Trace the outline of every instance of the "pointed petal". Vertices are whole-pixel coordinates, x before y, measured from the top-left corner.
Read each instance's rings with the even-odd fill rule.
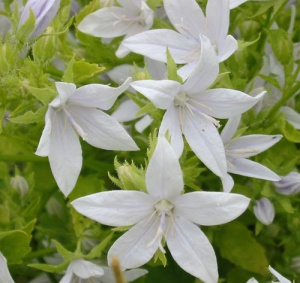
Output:
[[[219,64],[213,47],[209,39],[204,36],[200,36],[201,44],[201,51],[199,60],[196,67],[184,84],[183,89],[190,95],[188,96],[193,96],[198,93],[206,89],[214,82],[217,77],[219,73]]]
[[[61,105],[65,104],[69,97],[74,93],[76,89],[76,85],[72,83],[56,82],[55,84],[58,92],[58,95],[49,105],[53,107],[58,107]]]
[[[91,262],[81,259],[76,259],[78,260],[74,260],[69,264],[73,266],[72,267],[74,274],[78,276],[79,278],[83,279],[87,279],[93,277],[98,277],[103,275],[104,273],[103,269],[99,266]]]
[[[209,241],[202,231],[197,226],[182,218],[174,218],[174,225],[168,233],[166,238],[168,247],[174,259],[181,268],[192,275],[207,283],[217,283],[218,277],[217,263],[215,253]]]
[[[270,266],[268,268],[271,273],[279,280],[279,283],[291,283],[291,281],[284,277]],[[275,283],[274,281],[273,283]]]
[[[206,34],[206,20],[203,12],[195,0],[184,0],[186,1],[178,0],[164,0],[164,7],[168,17],[171,22],[176,29],[181,33],[187,36],[191,36],[197,39],[200,34]]]
[[[115,82],[120,85],[124,83],[128,77],[132,77],[135,73],[135,67],[132,65],[128,64],[124,64],[122,65],[116,66],[116,67],[106,73],[106,74],[109,78]]]
[[[165,113],[163,117],[161,125],[159,131],[159,135],[164,137],[167,131],[171,139],[171,144],[178,159],[181,155],[183,151],[184,147],[184,143],[182,135],[181,126],[181,124],[179,112],[177,107],[171,106]]]
[[[300,114],[293,109],[287,106],[283,106],[282,108],[281,106],[280,112],[284,113],[288,122],[294,126],[294,128],[299,130],[300,128]]]
[[[79,176],[82,164],[82,153],[80,143],[78,137],[71,124],[66,117],[62,111],[56,111],[54,115],[49,152],[49,160],[51,169],[56,181],[58,186],[66,197],[73,189]]]
[[[195,102],[195,108],[197,108],[204,113],[210,116],[222,119],[230,118],[240,114],[248,110],[260,100],[261,96],[265,94],[264,92],[254,98],[242,92],[230,89],[224,89],[220,88],[218,89],[209,89],[193,95],[193,100],[197,102]]]
[[[147,189],[150,195],[158,199],[170,199],[174,197],[179,195],[182,191],[184,186],[182,173],[179,162],[178,158],[177,158],[173,149],[165,137],[159,137],[156,147],[148,166],[146,173],[146,181]]]
[[[231,221],[235,219],[241,215],[247,208],[249,204],[250,199],[242,195],[238,194],[219,192],[205,192],[193,192],[184,194],[179,196],[173,201],[174,207],[174,214],[189,220],[196,224],[209,226],[212,225],[218,225],[226,223]]]
[[[119,105],[119,107],[112,113],[111,117],[118,121],[119,122],[126,122],[131,121],[137,119],[136,113],[140,108],[137,104],[130,99],[127,99]]]
[[[131,83],[131,86],[137,91],[141,93],[151,101],[157,108],[162,109],[166,109],[170,107],[170,105],[174,103],[174,99],[177,93],[180,92],[181,84],[177,82],[169,80],[158,80],[160,81],[152,80],[142,80]]]
[[[145,116],[138,121],[137,121],[135,125],[135,129],[140,133],[141,133],[152,123],[153,119],[148,115]]]
[[[161,239],[152,243],[156,233],[156,225],[157,225],[155,217],[150,220],[148,218],[142,221],[133,227],[117,240],[112,246],[108,252],[108,263],[110,266],[112,257],[116,257],[119,259],[120,263],[122,269],[129,269],[138,267],[146,263],[151,259],[158,248]],[[148,244],[151,243],[151,245]]]
[[[194,72],[199,63],[197,59],[186,64],[179,68],[177,72],[179,76],[183,79],[183,81],[187,80],[190,75]]]
[[[155,200],[145,193],[136,191],[108,191],[85,196],[77,199],[70,203],[79,213],[100,223],[111,226],[126,226],[135,224],[153,213],[154,209]]]
[[[276,189],[277,192],[283,194],[288,195],[295,194],[299,192],[300,192],[300,174],[297,172],[293,172],[295,171],[291,172],[287,175],[282,177],[280,181],[272,183],[275,185]]]
[[[221,179],[222,181],[222,183],[224,192],[225,192],[229,193],[232,189],[234,185],[234,181],[232,177],[228,174],[227,174]]]
[[[259,283],[255,278],[251,278],[245,283]]]
[[[132,51],[139,54],[149,57],[149,58],[163,62],[167,61],[166,49],[168,48],[175,62],[179,64],[184,64],[189,62],[191,57],[192,59],[195,55],[198,58],[200,43],[193,38],[189,38],[183,35],[172,30],[162,29],[158,29],[156,30],[152,30],[140,33],[130,37],[123,41],[123,44]]]
[[[131,82],[131,78],[127,78],[125,82],[120,86],[116,88],[105,85],[97,84],[92,84],[86,85],[77,89],[71,97],[69,98],[68,103],[86,107],[99,108],[103,110],[109,110],[115,102],[118,96],[127,90]]]
[[[225,40],[222,41],[222,44],[219,45],[218,54],[218,61],[221,62],[225,61],[228,58],[238,49],[238,43],[234,37],[230,35],[229,35],[227,36],[226,36]]]
[[[236,8],[238,6],[242,4],[247,1],[249,0],[230,0],[230,9]]]
[[[188,143],[193,151],[204,164],[214,173],[220,177],[226,176],[227,169],[225,153],[224,146],[219,134],[216,128],[213,123],[204,117],[201,117],[200,114],[196,113],[195,112],[193,116],[188,110],[185,110],[184,123],[183,132]]]
[[[80,31],[96,37],[112,38],[120,36],[125,35],[132,24],[132,21],[126,21],[122,20],[122,15],[124,18],[124,15],[129,16],[126,9],[119,7],[110,7],[106,8],[102,8],[90,14],[83,19],[79,24],[77,28]]]
[[[253,156],[258,154],[266,150],[278,142],[279,142],[282,137],[282,135],[247,135],[249,136],[244,136],[236,138],[231,141],[227,144],[226,150],[226,154],[234,157],[245,158]]]
[[[14,283],[14,281],[11,276],[8,269],[7,265],[7,261],[6,259],[0,251],[0,276],[1,282],[10,283]]]
[[[63,277],[60,279],[59,283],[68,283],[72,282],[73,274],[73,269],[71,265],[69,265]]]
[[[224,144],[225,145],[229,143],[237,130],[240,123],[241,117],[241,115],[238,115],[233,117],[228,120],[220,135],[222,140]]]
[[[50,145],[51,134],[52,128],[52,123],[54,112],[53,108],[49,106],[45,116],[45,126],[43,130],[42,135],[40,139],[38,147],[35,153],[36,155],[45,157],[49,155]]]
[[[240,158],[236,158],[238,159],[228,159],[232,166],[228,166],[228,172],[244,176],[257,178],[266,180],[275,181],[279,181],[280,177],[275,173],[266,167],[258,163],[251,160]]]
[[[114,119],[107,114],[98,109],[88,108],[76,106],[69,106],[69,110],[72,114],[74,120],[78,123],[85,133],[85,140],[90,144],[96,147],[108,150],[138,150],[137,146],[133,140],[122,126]]]
[[[228,32],[229,24],[230,17],[229,0],[210,0],[207,2],[206,11],[206,16],[208,32],[208,36],[211,41],[213,45],[217,46],[219,48],[221,44],[223,44]]]
[[[151,77],[155,80],[162,80],[167,78],[167,67],[165,63],[156,60],[150,59],[152,58],[145,57],[144,60],[147,70],[151,75]]]
[[[126,38],[128,38],[128,36],[126,36],[120,44],[116,52],[116,56],[119,58],[123,58],[128,55],[131,51],[130,49],[126,47],[123,43]],[[135,34],[138,32],[133,33]]]

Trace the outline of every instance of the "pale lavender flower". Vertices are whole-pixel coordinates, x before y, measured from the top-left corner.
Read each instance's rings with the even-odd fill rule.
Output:
[[[253,207],[256,218],[265,225],[270,225],[273,221],[275,215],[275,211],[274,206],[269,199],[264,197],[256,201],[254,207]]]
[[[56,82],[56,87],[59,95],[50,103],[45,118],[45,126],[37,149],[36,154],[40,156],[48,156],[52,172],[60,189],[66,197],[74,187],[80,172],[82,164],[82,154],[78,135],[90,144],[96,147],[108,150],[138,150],[138,147],[122,126],[114,119],[102,111],[110,109],[119,95],[127,89],[132,79],[128,78],[120,87],[116,88],[110,87],[105,85],[95,84],[86,85],[77,89],[75,85],[71,83]]]
[[[270,266],[268,268],[269,270],[276,279],[280,281],[272,281],[272,283],[292,283],[291,281],[284,277]]]
[[[276,191],[281,194],[287,195],[291,195],[296,194],[300,192],[300,174],[297,172],[293,172],[295,171],[291,172],[287,175],[286,176],[282,176],[280,181],[276,182],[273,182],[276,188]]]
[[[14,281],[11,276],[8,269],[7,265],[7,261],[3,254],[2,254],[0,250],[0,282],[7,283],[14,283]]]
[[[217,192],[194,192],[181,194],[184,188],[183,177],[179,162],[173,149],[165,138],[160,137],[146,171],[146,185],[148,194],[140,191],[127,190],[102,192],[77,199],[71,203],[78,212],[105,225],[114,226],[134,226],[122,236],[113,244],[108,253],[108,261],[110,265],[113,256],[117,256],[123,269],[136,268],[148,262],[159,248],[163,252],[165,252],[162,242],[164,238],[174,259],[182,269],[207,283],[217,283],[218,279],[217,263],[214,251],[209,241],[197,225],[219,225],[233,220],[243,213],[249,204],[249,199],[242,195]]]
[[[33,32],[31,34],[29,38],[32,39],[37,37],[38,36],[46,29],[53,19],[58,11],[60,3],[61,0],[28,0],[23,10],[19,23],[19,28],[28,20],[30,13],[31,9],[35,16],[35,28]]]

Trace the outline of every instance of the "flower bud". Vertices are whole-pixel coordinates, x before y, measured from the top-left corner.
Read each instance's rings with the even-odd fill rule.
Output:
[[[17,190],[22,198],[25,196],[29,189],[29,186],[26,180],[23,176],[17,175],[16,176],[11,178],[10,181],[11,186]]]
[[[287,175],[282,177],[280,181],[274,182],[273,183],[275,186],[278,193],[286,195],[290,195],[295,194],[300,192],[300,174],[297,172],[292,172]]]
[[[19,29],[28,19],[30,14],[30,10],[32,10],[35,16],[35,28],[31,34],[29,38],[31,39],[35,38],[41,34],[47,27],[51,22],[55,16],[59,8],[60,2],[60,0],[28,0],[27,4],[25,6],[21,15],[20,21],[19,24]]]
[[[254,209],[254,213],[257,219],[261,222],[266,225],[270,225],[273,221],[275,214],[274,206],[273,205],[268,198],[262,198],[261,199],[256,201],[255,204]]]

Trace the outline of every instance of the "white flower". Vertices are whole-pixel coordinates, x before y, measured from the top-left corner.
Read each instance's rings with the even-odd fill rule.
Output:
[[[148,31],[135,35],[125,40],[123,44],[132,51],[162,62],[166,62],[166,48],[167,46],[176,63],[186,65],[179,70],[179,75],[184,78],[188,77],[195,67],[202,51],[202,45],[199,36],[204,35],[209,38],[218,57],[219,63],[225,60],[238,48],[237,41],[231,35],[227,35],[229,26],[229,12],[230,14],[229,0],[209,0],[206,7],[206,18],[198,4],[195,0],[164,0],[164,7],[169,19],[178,32],[166,29],[160,29]]]
[[[91,262],[81,259],[75,259],[77,260],[72,260],[69,265],[63,278],[58,282],[63,283],[72,283],[74,282],[91,283],[95,282],[96,278],[98,280],[104,274],[104,270],[99,266]]]
[[[157,145],[146,171],[146,185],[148,194],[138,191],[106,191],[77,199],[71,203],[78,212],[94,220],[106,225],[115,226],[135,225],[113,244],[108,253],[108,259],[109,265],[112,257],[117,257],[123,269],[136,268],[146,263],[151,259],[158,248],[163,252],[165,252],[162,242],[163,237],[174,259],[182,269],[207,283],[216,283],[218,279],[217,263],[214,251],[209,241],[197,225],[217,225],[229,222],[243,213],[249,204],[249,199],[241,195],[218,192],[193,192],[181,195],[184,188],[182,172],[177,157],[172,148],[165,138],[161,137],[158,141]]]
[[[258,281],[254,278],[252,278],[250,279],[245,283],[258,283]]]
[[[247,1],[249,0],[230,0],[230,9],[236,8],[238,6],[242,4]]]
[[[48,156],[52,172],[60,189],[66,197],[74,187],[80,172],[82,164],[82,157],[80,143],[77,135],[80,136],[90,144],[96,147],[108,150],[137,150],[138,148],[134,142],[122,126],[114,119],[102,111],[110,109],[119,95],[127,89],[131,80],[130,78],[125,81],[123,85],[117,88],[113,88],[105,85],[95,84],[86,85],[77,89],[75,85],[71,83],[56,83],[58,95],[49,105],[45,118],[45,126],[36,154],[40,156]]]
[[[280,177],[268,168],[258,163],[248,159],[250,157],[259,154],[272,146],[279,141],[283,137],[280,135],[250,135],[234,138],[233,137],[238,127],[241,116],[236,116],[229,120],[221,133],[221,137],[225,147],[226,158],[227,162],[227,168],[228,172],[240,175],[274,181],[280,180]],[[232,188],[234,183],[232,177],[228,174],[222,179],[224,191],[229,192]]]
[[[277,192],[286,195],[291,195],[296,194],[300,192],[300,174],[297,172],[290,172],[288,175],[284,176],[282,176],[280,181],[272,183],[275,185],[276,189]]]
[[[264,93],[254,98],[249,96],[242,92],[234,90],[221,88],[217,89],[207,89],[215,80],[218,76],[219,68],[218,62],[216,56],[208,39],[202,36],[202,51],[199,62],[194,71],[186,81],[182,85],[178,82],[169,80],[162,80],[158,81],[150,80],[143,80],[134,82],[130,85],[149,99],[157,108],[166,110],[160,128],[160,134],[164,135],[168,131],[171,137],[171,143],[178,157],[181,155],[184,145],[182,134],[184,135],[191,148],[198,157],[212,172],[221,177],[226,175],[227,169],[224,146],[216,127],[220,123],[212,117],[223,119],[232,117],[246,111],[256,103]]]
[[[269,199],[265,198],[260,198],[262,199],[258,200],[255,202],[254,211],[256,218],[265,225],[270,225],[273,221],[275,215],[275,211],[274,206],[270,201]]]
[[[35,38],[41,34],[47,27],[51,22],[55,16],[59,8],[60,2],[60,0],[28,0],[22,12],[19,24],[19,29],[28,19],[30,14],[30,10],[32,10],[35,16],[35,28],[31,35],[30,34],[30,39]]]
[[[82,20],[78,26],[79,31],[98,37],[109,38],[119,37],[125,34],[125,38],[149,29],[150,29],[153,23],[154,13],[147,5],[145,0],[118,0],[121,7],[112,6],[100,9],[90,14]],[[122,57],[126,56],[130,51],[121,43],[117,52],[117,56]]]
[[[275,270],[270,266],[268,267],[269,271],[280,281],[272,281],[272,283],[292,283],[292,282],[284,277]]]
[[[3,283],[14,283],[14,281],[11,276],[8,269],[7,265],[7,261],[6,259],[0,251],[0,282]]]

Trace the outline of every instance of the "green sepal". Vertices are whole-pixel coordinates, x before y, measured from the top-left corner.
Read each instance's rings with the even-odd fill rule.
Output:
[[[63,247],[60,243],[55,240],[52,240],[52,241],[55,245],[58,252],[64,259],[66,261],[70,261],[75,258],[75,257],[74,253],[69,251]]]
[[[154,258],[153,259],[155,264],[157,261],[160,261],[165,268],[167,264],[167,259],[165,255],[165,253],[163,253],[159,248],[154,255]]]
[[[36,263],[34,264],[30,264],[27,266],[41,270],[45,272],[54,273],[59,273],[65,270],[69,264],[69,262],[67,261],[65,261],[58,265],[40,264]]]
[[[168,78],[169,80],[173,80],[178,82],[182,84],[183,83],[183,79],[177,74],[177,66],[168,48],[167,48],[166,52],[167,56],[167,64]]]

